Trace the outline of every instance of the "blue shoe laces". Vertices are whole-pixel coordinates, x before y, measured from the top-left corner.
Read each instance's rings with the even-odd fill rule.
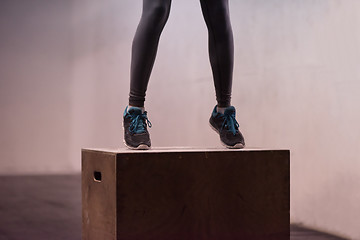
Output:
[[[225,113],[223,115],[224,120],[221,129],[222,129],[226,128],[234,134],[232,135],[236,135],[237,130],[239,126],[239,125],[236,119],[235,118],[235,112],[229,112],[225,111]]]
[[[145,132],[145,129],[146,125],[150,128],[153,126],[147,117],[147,112],[145,111],[144,113],[136,115],[136,117],[131,116],[132,119],[130,125],[130,132],[132,133],[139,134]]]

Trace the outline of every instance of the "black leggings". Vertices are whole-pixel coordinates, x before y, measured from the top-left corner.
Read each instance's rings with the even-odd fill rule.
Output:
[[[169,15],[171,4],[171,0],[143,0],[143,9],[142,16],[133,41],[131,65],[131,75],[129,101],[130,106],[144,107],[145,96],[149,79],[154,63],[157,51],[160,35],[167,21]],[[233,37],[229,14],[228,0],[200,0],[203,15],[208,29],[210,62],[212,69],[216,93],[217,103],[219,107],[226,107],[230,105],[232,84],[234,50]]]

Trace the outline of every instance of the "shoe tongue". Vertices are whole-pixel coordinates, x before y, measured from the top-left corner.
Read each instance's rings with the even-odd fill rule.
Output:
[[[227,108],[226,108],[224,112],[224,115],[231,115],[235,114],[235,107],[231,106]]]
[[[138,115],[142,114],[142,112],[141,108],[133,107],[132,107],[127,111],[132,115]]]

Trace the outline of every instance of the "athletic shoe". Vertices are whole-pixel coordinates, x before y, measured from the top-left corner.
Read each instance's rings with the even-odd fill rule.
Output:
[[[217,112],[217,106],[215,106],[209,121],[212,128],[220,135],[220,139],[223,145],[224,145],[228,148],[245,148],[245,143],[244,138],[239,129],[239,125],[235,118],[235,108],[232,106],[226,108],[224,114]]]
[[[152,127],[151,123],[147,117],[147,112],[142,112],[141,108],[135,107],[130,108],[126,107],[123,117],[124,137],[124,143],[128,148],[138,150],[138,149],[145,150],[151,148],[151,142],[149,133],[146,126]]]

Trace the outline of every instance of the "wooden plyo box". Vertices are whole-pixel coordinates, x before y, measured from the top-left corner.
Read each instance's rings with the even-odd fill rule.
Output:
[[[157,149],[144,151],[91,149],[82,149],[82,240],[89,240],[271,240],[290,240],[290,150],[252,150],[200,149]]]

